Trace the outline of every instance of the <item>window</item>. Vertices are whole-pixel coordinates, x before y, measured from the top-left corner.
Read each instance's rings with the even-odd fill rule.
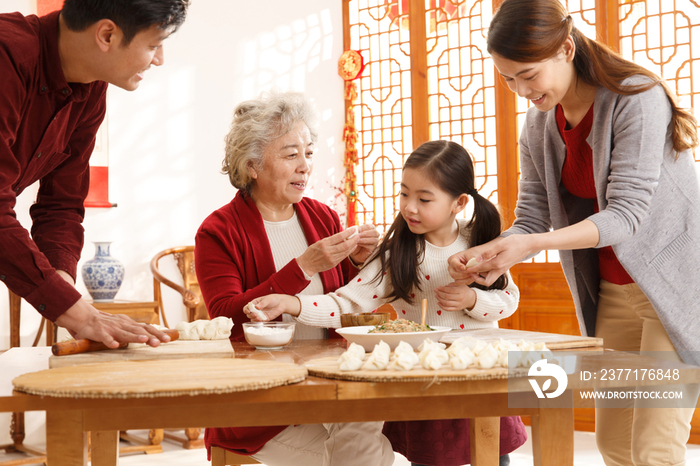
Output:
[[[517,139],[528,103],[509,91],[500,80],[486,51],[485,36],[496,2],[489,0],[399,0],[344,0],[346,47],[359,51],[365,59],[365,71],[357,81],[358,95],[355,110],[358,144],[356,223],[372,222],[384,230],[391,224],[398,208],[398,192],[403,162],[414,147],[429,139],[449,139],[461,143],[473,154],[477,175],[477,190],[500,207],[507,226],[512,222],[517,193],[518,168]],[[661,0],[579,0],[565,2],[579,30],[590,37],[597,37],[619,50],[627,58],[663,76],[681,97],[683,106],[691,107],[700,101],[700,6],[692,0],[670,2]],[[557,253],[541,253],[534,262],[558,262]]]

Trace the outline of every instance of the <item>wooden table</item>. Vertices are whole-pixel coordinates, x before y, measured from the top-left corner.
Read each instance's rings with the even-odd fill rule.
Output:
[[[569,376],[569,389],[559,398],[538,400],[532,408],[508,408],[509,385],[506,379],[450,382],[429,385],[424,382],[398,382],[378,383],[350,382],[311,377],[300,383],[262,390],[216,395],[132,399],[79,399],[42,397],[12,392],[11,380],[17,375],[47,368],[48,354],[44,348],[16,348],[0,356],[0,411],[47,410],[47,453],[50,466],[86,465],[86,432],[92,432],[93,451],[92,464],[96,466],[116,465],[118,432],[125,429],[180,428],[193,425],[213,427],[304,424],[310,423],[472,418],[472,465],[498,465],[499,416],[531,415],[535,465],[573,466],[573,390],[597,385],[593,380],[582,384],[577,377]],[[233,344],[238,358],[301,363],[307,360],[340,354],[345,348],[344,340],[296,342],[278,352],[257,351],[244,343]],[[515,389],[511,384],[510,391],[533,392],[525,377]],[[595,357],[587,361],[583,355],[579,366],[588,370],[595,370]],[[700,379],[700,368],[688,369],[696,382]],[[622,356],[622,364],[629,365],[629,357]],[[666,367],[664,362],[656,361],[657,367]],[[611,381],[608,386],[621,386]]]

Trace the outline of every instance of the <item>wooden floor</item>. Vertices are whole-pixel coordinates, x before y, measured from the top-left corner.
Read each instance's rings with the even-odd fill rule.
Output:
[[[163,444],[164,453],[151,455],[139,454],[120,457],[119,466],[158,466],[162,465],[177,466],[208,466],[209,462],[206,459],[205,449],[191,450],[185,450],[167,442]],[[585,432],[575,432],[575,466],[604,466],[602,459],[596,448],[593,434]],[[532,466],[533,462],[530,441],[511,454],[511,466]],[[700,466],[700,445],[688,445],[687,466]],[[398,454],[394,466],[410,466],[410,463],[403,457]],[[3,456],[0,452],[0,461],[8,459],[20,458],[20,455],[9,455]],[[530,433],[529,427],[527,427],[528,437]]]

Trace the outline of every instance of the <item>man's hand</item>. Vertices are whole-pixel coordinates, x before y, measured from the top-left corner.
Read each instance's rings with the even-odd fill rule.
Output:
[[[303,254],[297,258],[297,263],[307,275],[312,276],[317,273],[331,269],[337,265],[349,255],[358,245],[361,235],[357,234],[356,228],[352,227],[348,229],[329,237],[320,240],[309,246]]]
[[[139,343],[145,343],[153,347],[159,346],[161,342],[170,342],[170,337],[150,324],[137,323],[127,316],[120,314],[111,314],[99,311],[82,299],[72,306],[56,320],[56,324],[67,329],[75,339],[88,339],[103,343],[110,348],[117,348],[120,343],[130,342]]]

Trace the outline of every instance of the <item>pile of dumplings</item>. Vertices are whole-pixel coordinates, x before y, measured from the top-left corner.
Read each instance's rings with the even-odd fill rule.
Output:
[[[518,359],[514,367],[529,367],[540,359],[550,359],[554,356],[544,343],[534,343],[523,340],[518,344],[502,339],[495,344],[467,336],[456,339],[448,349],[445,344],[426,339],[418,348],[418,353],[406,342],[401,341],[392,354],[389,345],[382,340],[376,345],[366,361],[364,348],[353,342],[339,358],[339,370],[344,371],[369,370],[374,371],[384,370],[409,371],[418,365],[427,370],[436,370],[449,367],[454,370],[461,370],[469,368],[488,369],[496,367],[509,368],[509,351],[520,352],[516,355]]]

